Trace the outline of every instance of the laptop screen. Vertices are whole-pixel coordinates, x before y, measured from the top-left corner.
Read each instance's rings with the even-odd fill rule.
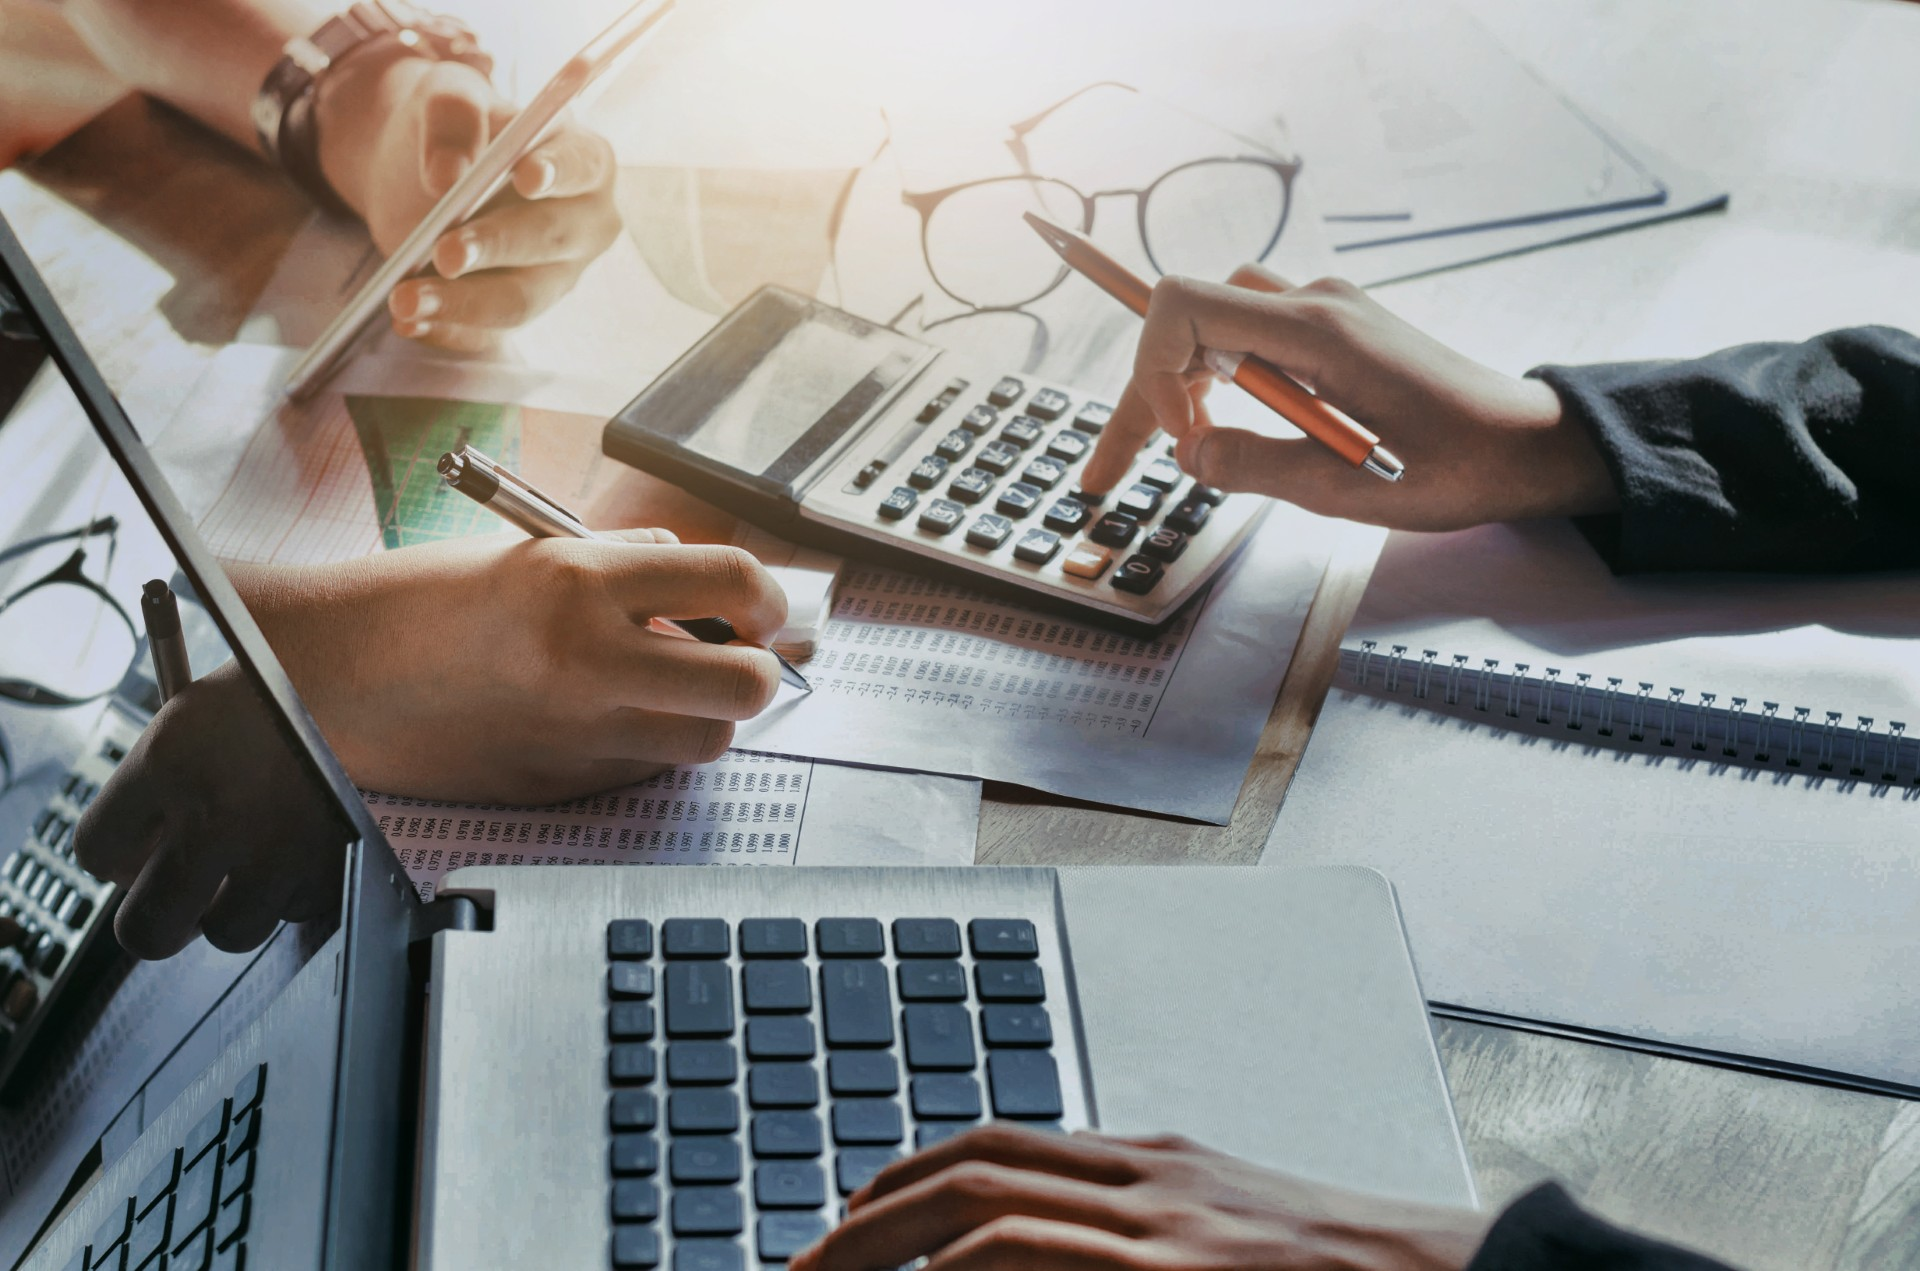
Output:
[[[326,1061],[301,1075],[337,1126],[341,1101],[367,1092],[371,1078],[337,1059],[356,1014],[391,1024],[401,1003],[394,971],[358,994],[356,926],[377,915],[389,928],[383,952],[404,941],[406,887],[383,866],[361,887],[363,859],[392,860],[217,565],[208,558],[2,221],[0,228],[0,458],[0,1267],[14,1266],[148,1128],[264,1017],[308,966],[328,965],[312,1039]],[[321,1142],[312,1153],[315,1234],[319,1236],[340,1152]]]

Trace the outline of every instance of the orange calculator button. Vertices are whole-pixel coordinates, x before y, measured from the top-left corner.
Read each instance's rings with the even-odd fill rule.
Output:
[[[1090,579],[1098,578],[1110,565],[1113,556],[1108,549],[1092,543],[1084,542],[1076,546],[1061,565],[1062,570],[1069,574]]]

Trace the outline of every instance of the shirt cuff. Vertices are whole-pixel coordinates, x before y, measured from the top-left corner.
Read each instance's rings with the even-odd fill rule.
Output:
[[[1731,1271],[1728,1267],[1709,1258],[1614,1227],[1580,1208],[1560,1185],[1547,1182],[1514,1201],[1490,1229],[1484,1243],[1465,1271]]]

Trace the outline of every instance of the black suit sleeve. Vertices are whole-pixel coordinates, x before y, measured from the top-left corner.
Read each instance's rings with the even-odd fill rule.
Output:
[[[1920,566],[1920,338],[1887,327],[1840,330],[1800,344],[1759,344],[1736,347],[1694,361],[1541,367],[1530,373],[1555,389],[1569,415],[1592,433],[1621,493],[1620,513],[1583,519],[1580,526],[1617,572],[1698,570],[1841,571]]]
[[[1466,1271],[1731,1271],[1726,1265],[1697,1254],[1616,1228],[1580,1209],[1560,1186],[1550,1182],[1520,1197],[1498,1218]]]

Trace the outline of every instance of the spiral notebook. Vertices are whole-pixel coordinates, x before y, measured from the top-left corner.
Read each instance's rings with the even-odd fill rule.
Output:
[[[1615,578],[1569,522],[1540,522],[1444,534],[1391,536],[1343,648],[1336,679],[1267,847],[1267,863],[1352,862],[1380,867],[1398,886],[1425,987],[1441,1008],[1873,1088],[1920,1094],[1920,985],[1907,955],[1920,928],[1920,575]]]

